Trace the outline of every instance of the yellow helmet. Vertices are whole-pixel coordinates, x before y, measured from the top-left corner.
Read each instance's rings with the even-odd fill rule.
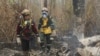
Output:
[[[24,15],[30,15],[30,10],[26,9],[24,9],[21,13]]]
[[[45,7],[41,9],[43,10],[41,11],[47,11],[49,10]]]

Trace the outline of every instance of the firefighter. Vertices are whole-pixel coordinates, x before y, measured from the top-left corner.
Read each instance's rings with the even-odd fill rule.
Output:
[[[48,13],[48,9],[44,7],[42,10],[42,16],[39,21],[38,29],[40,34],[41,43],[40,44],[42,52],[46,51],[43,49],[47,48],[47,53],[49,53],[51,49],[51,41],[52,43],[51,38],[50,36],[55,28],[52,20]]]
[[[22,51],[23,49],[24,56],[28,56],[29,54],[29,47],[30,41],[32,38],[33,36],[34,38],[34,35],[38,36],[38,34],[35,23],[32,19],[30,14],[30,10],[26,9],[24,9],[21,14],[22,14],[23,18],[18,24],[17,27],[17,43],[22,46]]]

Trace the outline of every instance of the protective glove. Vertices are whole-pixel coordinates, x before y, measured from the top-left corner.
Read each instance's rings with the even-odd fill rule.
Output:
[[[41,43],[41,41],[40,37],[36,37],[38,38],[38,43]]]
[[[57,36],[56,31],[57,30],[53,30],[51,35],[52,37],[56,37]]]
[[[56,32],[56,30],[53,30],[51,36],[50,40],[52,40],[53,41],[57,35]]]
[[[49,37],[51,38],[49,39],[53,41],[55,39],[53,37]]]
[[[18,45],[21,45],[21,40],[19,36],[17,36],[16,40]]]
[[[41,43],[41,38],[40,40],[39,34],[35,34],[37,35],[37,39],[38,43]]]

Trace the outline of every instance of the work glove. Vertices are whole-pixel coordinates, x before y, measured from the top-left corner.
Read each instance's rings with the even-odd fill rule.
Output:
[[[53,30],[51,35],[52,37],[56,37],[57,36],[56,31],[57,30]]]
[[[38,38],[38,43],[41,43],[41,41],[40,37],[36,37]]]
[[[55,30],[53,30],[51,36],[50,40],[54,40],[57,35]]]
[[[51,39],[53,42],[54,38],[55,37],[50,37],[50,41]]]
[[[21,45],[21,40],[18,34],[16,40],[18,45]]]
[[[36,34],[37,38],[37,42],[40,43],[41,43],[41,40],[39,34]]]

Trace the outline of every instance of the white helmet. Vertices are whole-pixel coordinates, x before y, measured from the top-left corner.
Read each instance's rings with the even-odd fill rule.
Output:
[[[43,11],[47,11],[49,10],[45,7],[41,10]]]
[[[21,13],[25,15],[29,15],[30,14],[30,10],[26,9],[24,9]]]

